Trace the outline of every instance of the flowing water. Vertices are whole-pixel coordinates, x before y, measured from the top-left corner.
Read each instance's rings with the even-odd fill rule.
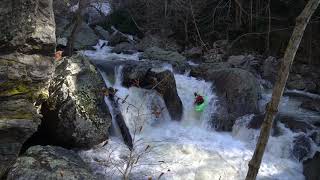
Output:
[[[171,120],[163,100],[155,91],[136,88],[125,88],[121,86],[121,67],[117,67],[116,71],[114,87],[118,89],[117,95],[121,98],[119,105],[122,114],[135,140],[135,154],[141,154],[138,162],[134,166],[131,175],[131,179],[145,179],[149,177],[173,180],[238,180],[245,178],[248,162],[252,156],[259,131],[246,129],[246,125],[252,116],[245,116],[238,120],[233,129],[233,133],[217,132],[207,126],[212,114],[215,110],[216,96],[212,89],[213,84],[184,75],[175,75],[177,90],[183,104],[183,117],[180,123]],[[263,180],[303,180],[302,165],[296,160],[291,157],[292,141],[295,134],[283,127],[283,134],[278,137],[271,137],[257,178]],[[113,127],[113,134],[104,147],[100,146],[90,150],[80,152],[81,157],[90,164],[96,175],[101,179],[121,179],[121,173],[125,169],[127,160],[130,156],[127,148],[122,141],[116,127]],[[193,106],[194,92],[198,92],[206,97],[210,103],[203,114],[195,112]],[[106,60],[111,57],[118,56],[110,53],[110,47],[103,48],[96,51],[88,51],[84,53],[94,59],[102,59]],[[135,56],[119,55],[121,58],[137,60]],[[101,70],[107,85],[111,85],[105,73]],[[162,110],[159,116],[153,114],[154,110]],[[158,69],[171,69],[166,66]]]

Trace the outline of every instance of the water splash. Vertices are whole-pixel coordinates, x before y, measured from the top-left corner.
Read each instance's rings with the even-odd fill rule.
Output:
[[[99,40],[98,44],[95,46],[92,47],[96,50],[87,50],[80,52],[84,55],[89,57],[93,60],[107,61],[110,60],[122,60],[124,61],[129,60],[133,60],[138,61],[139,59],[140,53],[135,53],[131,55],[127,54],[119,53],[121,54],[113,53],[111,52],[113,47],[108,46],[108,41],[104,40]]]
[[[161,179],[174,180],[233,180],[244,179],[247,171],[248,162],[251,158],[259,131],[247,129],[246,124],[252,116],[246,116],[239,120],[232,133],[221,132],[217,132],[207,127],[207,122],[211,120],[211,115],[215,110],[216,96],[212,89],[212,84],[195,78],[184,75],[175,75],[178,94],[182,101],[184,109],[183,117],[181,122],[175,122],[171,121],[166,108],[161,117],[155,117],[152,113],[153,106],[164,106],[163,99],[156,92],[148,90],[144,90],[136,88],[123,88],[119,82],[121,73],[117,72],[115,86],[118,90],[118,96],[125,98],[127,102],[139,107],[139,113],[148,115],[139,119],[138,123],[143,123],[143,129],[141,133],[137,133],[135,138],[141,144],[136,148],[141,151],[148,146],[152,147],[152,150],[140,158],[132,172],[132,179],[146,179],[149,177],[157,178],[163,173]],[[272,137],[269,143],[257,179],[264,180],[303,180],[302,165],[297,161],[291,158],[289,153],[293,135],[288,132],[279,137]],[[119,170],[123,169],[128,156],[128,150],[118,136],[114,136],[109,139],[108,144],[104,147],[97,148],[87,151],[80,152],[81,157],[90,164],[96,175],[103,179],[121,179],[121,174]],[[121,105],[121,111],[127,124],[132,132],[138,126],[133,120],[137,119],[137,111],[132,108],[128,108],[128,104],[125,103]],[[193,93],[197,92],[207,97],[210,102],[205,112],[199,114],[194,111],[193,102],[194,98]]]

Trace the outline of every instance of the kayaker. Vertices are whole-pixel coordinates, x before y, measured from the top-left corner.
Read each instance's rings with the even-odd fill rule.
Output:
[[[200,105],[200,104],[204,103],[204,99],[203,96],[200,95],[195,92],[194,94],[195,98],[194,104]]]

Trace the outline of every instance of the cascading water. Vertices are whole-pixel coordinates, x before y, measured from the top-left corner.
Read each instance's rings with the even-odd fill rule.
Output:
[[[117,96],[125,99],[125,103],[119,103],[122,114],[135,140],[137,152],[142,152],[142,154],[132,170],[131,179],[147,179],[150,177],[165,179],[180,180],[233,180],[244,179],[247,171],[248,162],[252,156],[258,134],[258,130],[250,130],[246,128],[246,124],[250,116],[246,116],[239,120],[232,133],[217,132],[207,126],[215,107],[216,96],[212,90],[212,84],[186,75],[175,75],[178,93],[182,101],[184,109],[184,113],[181,122],[177,122],[171,121],[163,99],[155,91],[149,90],[144,90],[133,87],[128,89],[121,86],[121,73],[117,72],[114,87],[118,89]],[[288,132],[279,137],[272,137],[269,143],[257,178],[261,180],[267,179],[296,180],[304,179],[302,172],[302,165],[297,161],[290,157],[290,147],[292,142],[293,134]],[[80,152],[81,157],[90,164],[97,176],[102,179],[121,179],[121,172],[124,171],[129,154],[128,148],[123,143],[118,134],[111,137],[106,146]],[[204,113],[195,113],[193,105],[194,97],[193,92],[198,92],[206,97],[210,102]],[[155,108],[160,109],[164,108],[159,117],[152,113]],[[99,56],[103,53],[98,52]],[[146,152],[147,148],[151,149]],[[95,53],[90,52],[91,55]]]

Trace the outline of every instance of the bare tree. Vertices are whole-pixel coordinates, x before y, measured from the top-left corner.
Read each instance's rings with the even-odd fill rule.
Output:
[[[74,43],[76,36],[77,33],[80,27],[83,20],[83,13],[84,9],[88,6],[89,3],[88,0],[79,0],[78,5],[78,7],[76,11],[75,15],[73,19],[74,25],[71,32],[70,36],[68,37],[67,48],[67,55],[72,56],[74,48]]]
[[[302,38],[305,30],[313,14],[319,5],[320,0],[309,0],[309,1],[302,12],[296,20],[296,25],[290,40],[287,48],[278,74],[278,78],[275,84],[271,100],[268,104],[266,109],[266,113],[261,129],[259,138],[256,147],[255,151],[252,158],[249,163],[249,169],[245,180],[255,180],[258,173],[266,146],[268,142],[269,137],[273,122],[274,117],[278,110],[278,106],[281,98],[289,75],[289,71],[294,59]]]

